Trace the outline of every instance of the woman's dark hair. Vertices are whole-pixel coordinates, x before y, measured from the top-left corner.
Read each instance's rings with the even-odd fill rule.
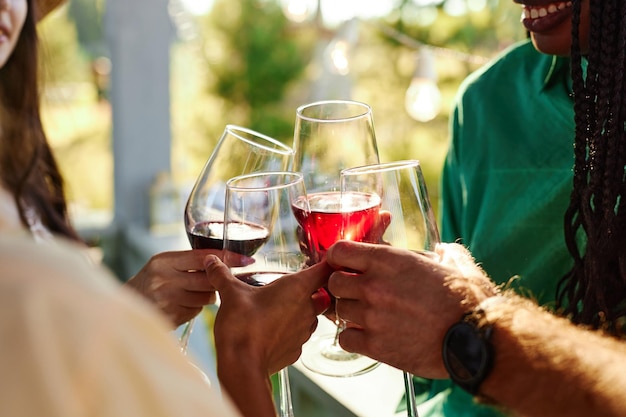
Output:
[[[604,329],[615,335],[624,336],[626,328],[626,84],[626,0],[589,0],[590,17],[589,47],[586,56],[588,65],[585,73],[583,66],[583,54],[578,33],[582,0],[573,0],[574,10],[572,24],[572,49],[571,53],[575,118],[575,155],[573,189],[569,206],[565,215],[565,236],[568,249],[574,259],[574,267],[561,279],[557,292],[557,307],[574,322]]]
[[[28,227],[27,209],[35,210],[42,222],[51,232],[77,240],[78,236],[69,221],[62,177],[45,135],[41,121],[39,107],[38,66],[38,43],[34,0],[28,0],[28,11],[24,25],[14,50],[0,72],[0,178],[4,185],[13,195],[19,211],[22,223]]]

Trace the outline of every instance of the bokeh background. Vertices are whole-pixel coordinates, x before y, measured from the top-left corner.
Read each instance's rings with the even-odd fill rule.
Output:
[[[169,0],[168,10],[172,35],[169,46],[170,63],[171,170],[160,175],[184,200],[227,123],[245,125],[291,145],[296,106],[315,100],[345,98],[366,102],[372,106],[381,159],[385,161],[414,158],[421,160],[435,211],[437,207],[439,174],[448,142],[448,115],[460,82],[467,76],[512,43],[526,36],[519,22],[520,7],[507,0]],[[111,223],[114,201],[111,100],[109,94],[111,68],[115,65],[106,46],[104,21],[107,4],[102,0],[72,0],[40,24],[45,81],[43,112],[44,124],[65,177],[73,216],[78,227],[95,228]],[[182,211],[171,215],[179,220],[182,232]]]

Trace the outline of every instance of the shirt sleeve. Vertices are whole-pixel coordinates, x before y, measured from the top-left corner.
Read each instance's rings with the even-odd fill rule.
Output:
[[[451,136],[449,148],[444,163],[441,175],[440,186],[441,194],[439,208],[440,213],[441,235],[442,241],[447,242],[453,242],[458,240],[462,234],[462,219],[464,193],[463,188],[461,171],[458,162],[457,145],[459,141],[460,127],[462,123],[462,109],[458,103],[452,113],[450,119],[450,128]]]
[[[170,417],[175,416],[198,417],[234,417],[239,415],[232,404],[206,383],[201,374],[178,349],[177,342],[167,327],[165,318],[147,302],[128,290],[121,288],[111,275],[90,265],[74,251],[68,257],[61,246],[23,245],[0,238],[0,311],[3,317],[0,323],[0,368],[3,388],[0,392],[0,407],[3,415],[21,416],[76,417]]]
[[[112,317],[106,333],[101,342],[94,340],[91,348],[92,356],[85,365],[93,367],[93,372],[83,375],[86,386],[94,386],[93,392],[98,393],[88,404],[90,416],[109,417],[127,415],[146,417],[195,416],[235,416],[236,414],[227,402],[218,395],[216,390],[207,384],[206,377],[199,368],[195,367],[180,353],[175,339],[160,324],[135,309],[119,308]],[[132,414],[128,414],[128,410],[135,410]]]

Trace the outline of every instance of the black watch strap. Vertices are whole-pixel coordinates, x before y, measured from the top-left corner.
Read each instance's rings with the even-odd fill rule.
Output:
[[[494,352],[490,339],[492,331],[492,326],[483,324],[484,313],[481,309],[465,314],[461,321],[450,327],[445,336],[442,350],[442,354],[445,367],[451,378],[455,383],[466,391],[475,396],[479,394],[480,385],[489,374],[493,365]]]

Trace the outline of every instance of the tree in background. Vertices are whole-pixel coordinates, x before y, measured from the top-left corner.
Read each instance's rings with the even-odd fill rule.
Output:
[[[292,140],[295,108],[310,99],[320,74],[320,45],[331,41],[338,28],[326,27],[319,20],[300,23],[290,23],[281,11],[281,0],[216,0],[212,10],[207,16],[193,17],[201,35],[192,41],[181,39],[172,43],[172,105],[173,175],[184,182],[194,180],[227,123],[241,124],[288,143]],[[509,0],[463,0],[431,1],[399,0],[387,16],[362,19],[346,80],[351,83],[350,97],[373,106],[381,158],[385,160],[415,158],[422,160],[431,193],[436,201],[438,175],[447,145],[448,112],[460,81],[479,66],[447,57],[437,57],[438,84],[443,98],[443,107],[439,116],[426,124],[412,120],[404,109],[404,98],[415,68],[415,50],[384,34],[380,29],[380,24],[399,31],[414,41],[465,53],[491,57],[505,46],[525,35],[519,31],[519,8]],[[109,145],[109,113],[94,100],[87,101],[84,94],[65,94],[78,85],[93,83],[91,59],[107,53],[102,38],[102,0],[72,0],[69,4],[42,22],[40,29],[45,41],[47,86],[65,101],[47,105],[48,129],[66,177],[71,179],[70,189],[76,197],[90,207],[107,209],[111,207],[112,184]],[[466,5],[463,13],[450,13],[449,4]],[[84,173],[98,171],[98,186]],[[86,157],[85,146],[98,148],[98,152]],[[90,168],[78,161],[90,161]],[[89,169],[101,163],[102,169]]]
[[[229,122],[239,123],[279,139],[293,138],[294,107],[284,101],[288,90],[301,75],[306,67],[311,57],[311,43],[305,33],[295,31],[283,14],[278,2],[255,0],[217,0],[211,13],[205,23],[205,35],[208,60],[207,63],[213,76],[212,91],[222,99],[224,104],[223,112]]]

